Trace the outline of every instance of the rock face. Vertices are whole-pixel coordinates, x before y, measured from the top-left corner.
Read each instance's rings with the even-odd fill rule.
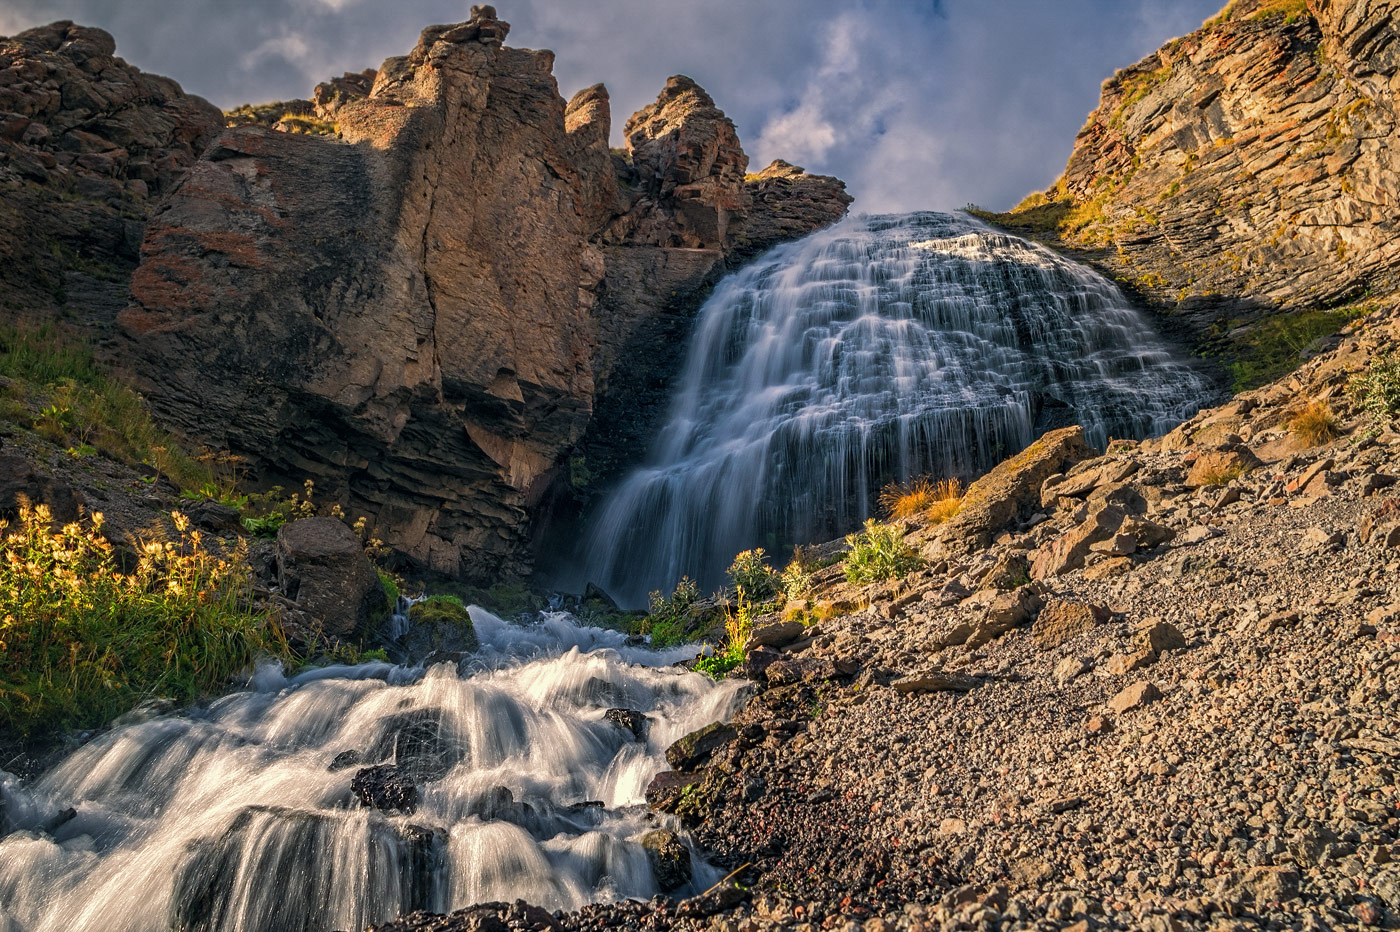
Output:
[[[139,71],[115,56],[115,42],[107,32],[62,21],[0,39],[0,282],[11,310],[46,311],[69,303],[77,314],[107,320],[125,303],[126,276],[137,262],[144,220],[156,198],[170,189],[224,124],[219,110],[201,99],[184,93],[175,81]]]
[[[435,571],[491,582],[529,569],[530,516],[550,489],[569,482],[571,458],[590,429],[599,475],[628,443],[615,412],[646,409],[648,380],[663,380],[680,346],[668,339],[728,262],[763,244],[835,221],[849,201],[835,179],[784,178],[805,220],[792,226],[767,218],[788,200],[767,180],[745,182],[746,159],[730,122],[692,80],[673,77],[659,99],[627,122],[628,158],[610,154],[607,90],[595,85],[564,104],[551,73],[553,54],[503,47],[508,28],[489,7],[477,7],[469,23],[428,27],[410,55],[390,59],[373,75],[351,75],[317,89],[316,116],[334,122],[339,136],[297,135],[253,125],[226,130],[166,201],[148,229],[129,307],[120,316],[123,356],[153,406],[179,429],[245,456],[259,479],[299,483],[308,477],[406,557]]]
[[[1080,132],[1065,173],[1055,186],[1002,217],[1006,225],[1034,230],[1066,247],[1093,251],[1108,271],[1183,318],[1201,334],[1217,336],[1275,309],[1328,304],[1394,288],[1400,255],[1393,205],[1400,164],[1393,141],[1398,123],[1394,95],[1400,71],[1394,3],[1367,0],[1307,0],[1306,7],[1263,0],[1237,0],[1197,32],[1177,40],[1105,82],[1100,105]]]

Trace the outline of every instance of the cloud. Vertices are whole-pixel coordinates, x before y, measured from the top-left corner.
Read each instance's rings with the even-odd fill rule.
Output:
[[[610,86],[617,134],[627,115],[652,100],[670,74],[685,73],[697,80],[732,118],[757,166],[779,157],[846,179],[862,210],[952,208],[971,201],[1002,208],[1057,177],[1104,78],[1213,14],[1223,0],[860,0],[684,0],[497,0],[499,14],[513,24],[510,44],[556,50],[556,77],[565,96],[599,80]],[[222,106],[308,95],[316,83],[343,71],[357,71],[410,49],[423,25],[462,20],[470,4],[457,0],[120,0],[5,0],[0,30],[7,33],[62,18],[108,28],[116,37],[121,55],[144,69],[166,74]]]

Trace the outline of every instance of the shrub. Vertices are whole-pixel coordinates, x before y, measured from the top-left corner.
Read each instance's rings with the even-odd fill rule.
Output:
[[[247,609],[248,578],[241,552],[220,556],[209,550],[181,513],[172,513],[176,532],[170,540],[143,542],[135,569],[123,570],[103,533],[102,515],[95,514],[86,526],[74,523],[55,530],[47,508],[22,508],[17,525],[0,522],[0,729],[23,736],[101,725],[150,698],[165,697],[184,704],[213,693],[263,655],[291,659],[285,636],[264,614]]]
[[[1316,401],[1307,405],[1293,414],[1288,423],[1288,428],[1300,442],[1310,447],[1319,446],[1337,439],[1340,435],[1340,424],[1330,406],[1324,401]]]
[[[397,583],[394,578],[384,571],[380,570],[378,574],[381,586],[383,590],[391,612],[397,612],[400,595],[400,591]]]
[[[637,633],[648,637],[653,647],[666,647],[686,642],[686,623],[689,610],[698,597],[698,586],[687,576],[682,576],[668,599],[659,590],[649,593],[649,612],[639,623]]]
[[[800,548],[795,548],[793,557],[783,571],[780,577],[781,589],[789,601],[796,601],[807,597],[811,590],[812,584],[812,568],[805,558]]]
[[[780,581],[778,576],[765,561],[765,551],[760,547],[737,554],[727,572],[731,583],[737,591],[740,602],[766,602],[780,593]]]
[[[1372,360],[1365,371],[1353,376],[1348,385],[1348,391],[1352,399],[1379,426],[1385,426],[1400,416],[1400,353],[1392,353]]]
[[[866,521],[863,532],[846,536],[846,540],[850,550],[846,558],[845,569],[847,580],[853,584],[871,583],[904,576],[921,566],[923,561],[912,547],[904,541],[902,531],[894,525],[881,525],[871,519]]]

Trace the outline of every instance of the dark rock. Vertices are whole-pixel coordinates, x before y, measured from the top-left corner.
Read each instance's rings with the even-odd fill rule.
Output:
[[[699,783],[704,775],[697,773],[686,773],[674,771],[664,771],[653,777],[644,793],[648,805],[657,810],[670,812],[675,810],[686,789]]]
[[[283,596],[314,621],[325,634],[341,638],[350,638],[366,632],[370,621],[388,610],[387,601],[376,572],[371,565],[357,536],[343,521],[327,516],[290,522],[279,529],[277,558],[279,583]]]
[[[411,605],[408,614],[409,626],[398,642],[407,657],[414,660],[436,656],[443,657],[454,654],[463,656],[479,649],[479,640],[474,630],[470,615],[462,605],[446,598],[436,597]]]
[[[364,806],[388,812],[398,811],[411,814],[416,810],[419,798],[418,787],[396,765],[380,765],[358,770],[351,780],[351,790]]]
[[[391,716],[382,722],[380,734],[364,756],[367,761],[392,762],[408,777],[417,781],[431,781],[439,779],[466,757],[467,750],[457,736],[448,713],[440,709],[420,709]]]
[[[184,512],[194,526],[217,533],[236,534],[243,530],[240,513],[237,509],[212,500],[206,499],[185,507]]]
[[[646,853],[659,888],[664,892],[670,893],[691,883],[693,877],[690,852],[675,833],[668,830],[657,830],[645,834],[640,841]]]
[[[0,518],[13,519],[18,515],[22,502],[34,506],[44,505],[49,509],[54,523],[65,524],[78,520],[84,500],[82,493],[66,481],[41,472],[23,456],[16,454],[0,455]]]
[[[644,714],[636,710],[615,708],[607,710],[604,714],[604,719],[619,728],[631,733],[636,741],[645,741],[649,728],[649,722]]]
[[[338,753],[327,767],[328,771],[334,772],[358,766],[365,762],[361,753],[353,748]]]
[[[678,771],[692,770],[706,762],[714,751],[737,737],[737,732],[731,725],[724,723],[714,723],[689,734],[674,743],[667,749],[666,758],[671,767]]]

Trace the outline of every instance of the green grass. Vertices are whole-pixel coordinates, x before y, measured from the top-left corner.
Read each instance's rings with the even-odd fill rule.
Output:
[[[247,570],[240,553],[221,557],[206,549],[200,537],[177,512],[174,516],[176,531],[170,540],[145,542],[136,568],[124,569],[103,533],[100,514],[86,524],[54,529],[46,509],[24,509],[18,523],[0,537],[0,733],[20,738],[53,737],[64,730],[100,726],[149,699],[163,698],[184,704],[215,694],[262,656],[292,659],[285,637],[269,618],[245,607],[249,592]]]
[[[1348,323],[1365,315],[1371,308],[1348,307],[1339,309],[1294,311],[1281,312],[1254,323],[1239,337],[1220,337],[1209,350],[1224,363],[1231,377],[1234,392],[1245,391],[1272,382],[1295,369],[1303,360],[1305,352],[1318,340],[1335,334]],[[1235,322],[1228,322],[1224,326],[1234,330]]]
[[[1353,376],[1348,385],[1348,392],[1354,402],[1366,412],[1377,426],[1386,426],[1400,417],[1400,353],[1393,353],[1371,360],[1366,370]]]
[[[145,464],[183,489],[224,488],[229,484],[207,459],[190,456],[172,436],[156,427],[137,392],[106,374],[97,364],[87,341],[52,324],[30,329],[0,324],[0,376],[11,383],[0,390],[4,403],[0,413],[61,446],[82,449],[90,447],[126,465]]]

